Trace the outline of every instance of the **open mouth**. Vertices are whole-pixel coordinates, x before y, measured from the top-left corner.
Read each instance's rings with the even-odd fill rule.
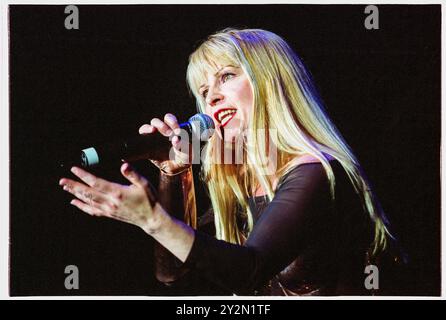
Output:
[[[235,115],[237,111],[238,110],[230,108],[226,108],[218,111],[214,114],[214,118],[221,124],[221,127],[225,127],[232,119]]]

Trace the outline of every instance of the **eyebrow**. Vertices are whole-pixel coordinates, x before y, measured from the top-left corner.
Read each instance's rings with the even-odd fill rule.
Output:
[[[214,77],[217,77],[220,72],[224,69],[228,67],[236,68],[238,68],[232,65],[228,65],[221,67],[214,75]],[[205,84],[203,84],[197,89],[200,90],[207,85]]]

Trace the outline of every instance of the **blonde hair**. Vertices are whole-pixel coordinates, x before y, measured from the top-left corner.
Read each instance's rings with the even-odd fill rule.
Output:
[[[304,154],[309,154],[318,159],[325,169],[329,182],[332,199],[334,199],[335,179],[331,165],[324,154],[328,154],[339,161],[360,197],[365,211],[369,214],[375,226],[375,235],[370,252],[372,256],[385,249],[390,235],[384,213],[373,193],[370,185],[359,163],[350,148],[327,115],[309,74],[299,58],[282,38],[271,32],[259,29],[226,29],[209,36],[190,56],[187,71],[187,82],[190,90],[195,97],[199,111],[204,113],[206,104],[198,89],[205,80],[206,73],[217,69],[217,63],[221,65],[231,65],[242,68],[249,80],[253,91],[254,104],[252,121],[248,124],[251,134],[247,136],[246,144],[256,148],[245,149],[246,155],[254,163],[263,164],[268,162],[267,148],[270,142],[274,143],[277,149],[277,178],[281,178],[295,166],[291,160]],[[266,196],[270,202],[274,196],[273,185],[265,166],[244,164],[219,164],[217,157],[222,156],[218,153],[220,141],[216,135],[209,140],[203,161],[202,170],[202,177],[207,186],[215,217],[216,237],[240,245],[246,238],[237,225],[236,212],[241,209],[246,215],[249,233],[253,227],[253,218],[247,200],[252,194],[250,187],[260,185],[266,192]],[[277,136],[269,139],[259,135],[257,129],[276,130]]]

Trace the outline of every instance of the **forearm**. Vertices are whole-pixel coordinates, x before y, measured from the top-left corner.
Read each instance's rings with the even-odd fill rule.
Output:
[[[188,271],[182,264],[180,257],[187,255],[191,248],[187,246],[190,242],[191,227],[196,227],[196,208],[192,169],[188,168],[185,172],[172,176],[160,172],[158,192],[158,203],[161,205],[156,208],[155,213],[156,220],[152,227],[145,231],[156,239],[157,241],[154,247],[155,267],[155,273],[158,280],[167,284],[176,280]]]
[[[167,212],[172,216],[195,228],[196,228],[196,203],[192,169],[191,167],[183,172],[176,175],[167,175],[160,171],[160,175],[158,191],[158,201],[165,210]]]
[[[147,228],[143,228],[145,232],[151,236],[161,245],[182,262],[186,260],[192,247],[194,240],[194,229],[185,223],[171,216],[165,211],[163,207],[157,204],[154,210],[154,220],[149,224]]]

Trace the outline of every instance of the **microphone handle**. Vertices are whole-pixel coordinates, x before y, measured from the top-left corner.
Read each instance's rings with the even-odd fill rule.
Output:
[[[143,135],[136,136],[130,139],[106,143],[96,147],[93,147],[82,150],[81,157],[81,167],[89,167],[106,163],[111,163],[115,162],[119,159],[126,161],[134,161],[144,159],[148,159],[161,160],[168,159],[169,152],[171,145],[169,138],[158,133]]]

